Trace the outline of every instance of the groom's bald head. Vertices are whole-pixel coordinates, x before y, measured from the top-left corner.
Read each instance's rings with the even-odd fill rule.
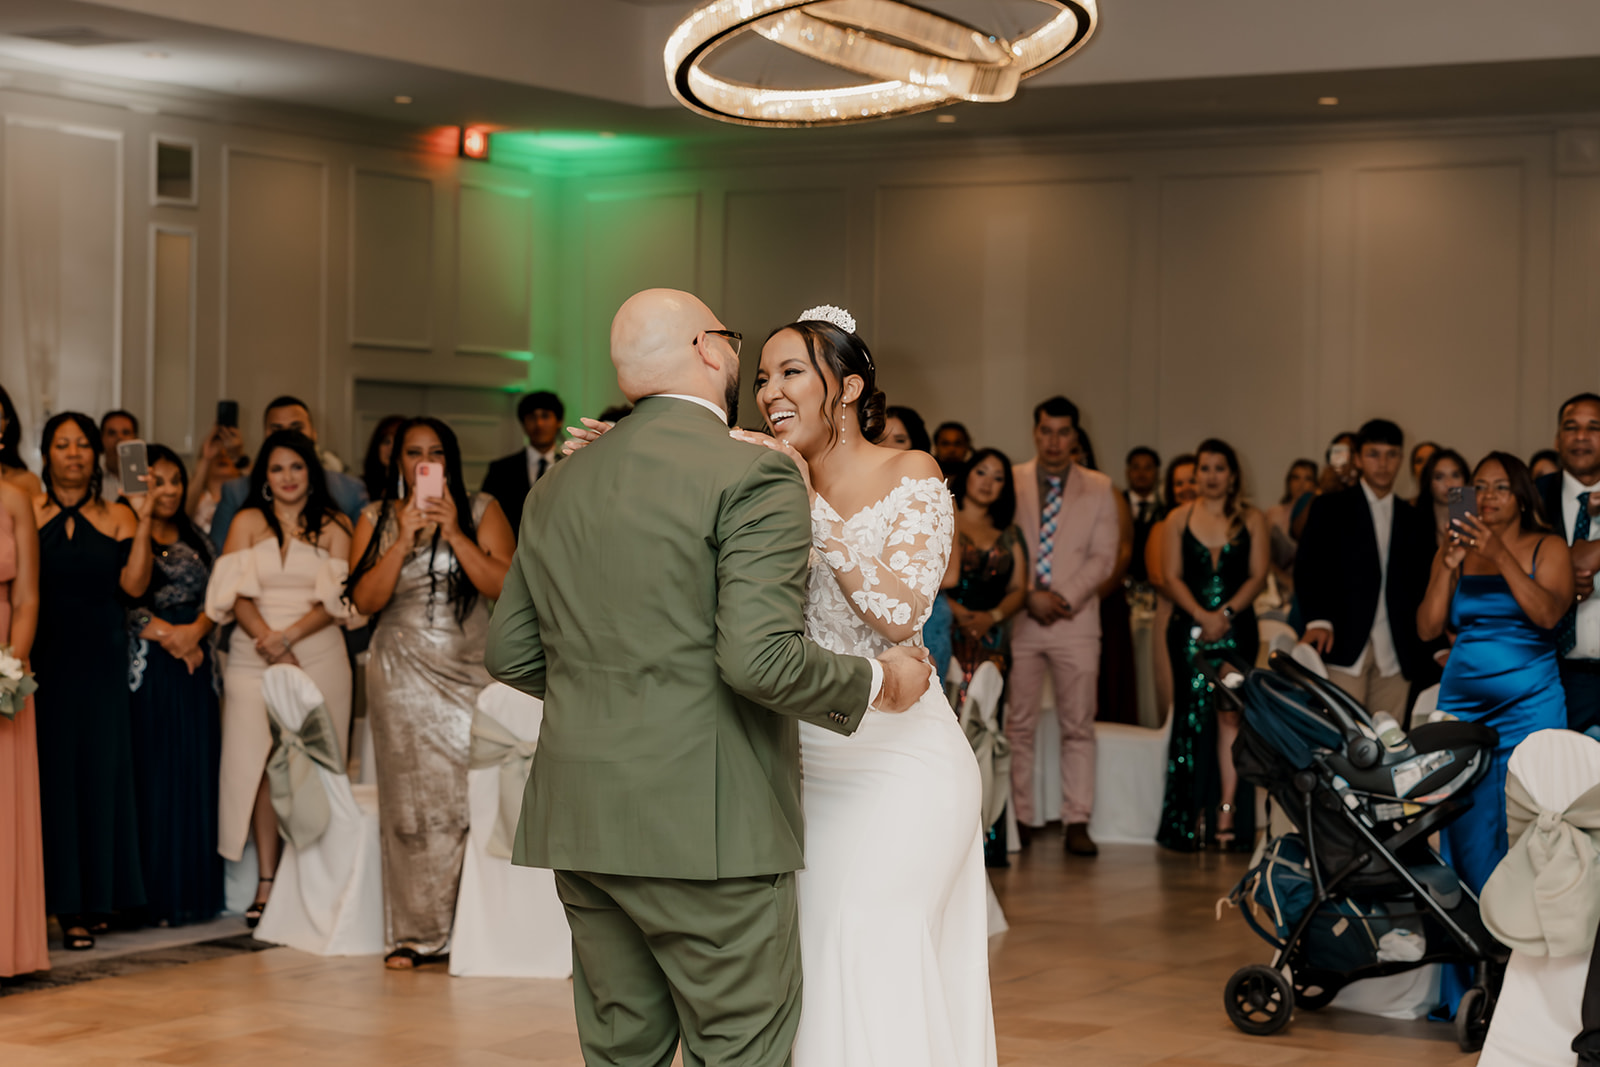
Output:
[[[722,329],[722,324],[705,304],[692,294],[672,289],[648,289],[635,294],[624,303],[613,320],[610,337],[611,357],[617,372],[620,389],[631,402],[656,393],[701,394],[707,379],[707,369],[695,342],[704,331]]]

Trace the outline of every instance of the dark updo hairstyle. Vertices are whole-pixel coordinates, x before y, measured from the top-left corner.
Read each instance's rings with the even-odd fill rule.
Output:
[[[905,428],[910,442],[911,450],[931,453],[932,444],[923,419],[918,412],[908,406],[891,406],[886,409],[886,418],[898,419]]]
[[[1471,472],[1472,482],[1476,481],[1482,468],[1490,462],[1498,462],[1506,473],[1511,492],[1518,502],[1520,509],[1520,527],[1524,532],[1549,533],[1552,528],[1545,515],[1541,501],[1528,467],[1520,458],[1508,452],[1494,451],[1485,456]]]
[[[1004,470],[1004,483],[997,498],[987,509],[991,521],[998,530],[1004,531],[1011,525],[1015,516],[1016,498],[1012,464],[1007,455],[996,448],[988,447],[977,451],[959,470],[950,487],[957,511],[963,506],[971,473],[984,461],[991,458],[998,460]]]
[[[193,549],[205,563],[210,563],[214,555],[214,548],[210,540],[195,527],[186,509],[189,490],[189,476],[186,466],[177,453],[167,446],[157,443],[147,445],[147,467],[151,469],[159,462],[166,462],[175,466],[179,473],[180,495],[178,508],[170,521],[178,534],[179,540]]]
[[[415,428],[428,428],[438,437],[444,454],[445,489],[456,508],[458,526],[468,539],[476,542],[478,533],[473,517],[473,503],[463,475],[460,447],[456,435],[446,423],[428,416],[418,416],[401,422],[396,430],[389,464],[382,478],[383,489],[375,499],[381,502],[367,547],[350,574],[346,584],[347,601],[359,581],[377,565],[382,556],[385,529],[395,518],[403,477],[402,459],[406,437]],[[463,570],[458,557],[453,556],[446,580],[446,595],[460,628],[478,600],[477,588]],[[435,525],[429,550],[429,611],[437,595],[437,574],[434,565],[443,532]]]
[[[13,402],[5,389],[0,386],[0,412],[3,412],[5,423],[4,431],[0,433],[0,467],[13,470],[27,470],[27,465],[20,453],[20,444],[22,429],[19,417]]]
[[[301,539],[317,546],[322,529],[329,518],[342,525],[344,520],[331,498],[324,473],[314,445],[305,435],[293,430],[280,430],[268,436],[259,450],[250,477],[248,492],[240,510],[254,508],[260,511],[281,548],[285,545],[284,534],[267,491],[267,477],[271,454],[280,448],[290,450],[301,458],[307,469],[308,489],[299,519]]]
[[[832,323],[815,320],[803,320],[779,327],[769,334],[767,340],[786,330],[793,330],[804,342],[813,368],[825,382],[825,394],[820,413],[829,428],[830,444],[838,442],[839,424],[829,411],[837,394],[826,388],[828,373],[832,374],[842,391],[844,381],[850,376],[860,377],[864,384],[857,404],[856,419],[861,436],[868,441],[878,441],[886,428],[887,406],[885,394],[876,387],[876,370],[869,350],[858,334],[845,331]]]
[[[102,495],[103,475],[101,463],[103,448],[98,426],[88,415],[78,412],[69,411],[59,413],[48,420],[41,436],[42,466],[42,480],[48,501],[65,511],[65,506],[56,495],[52,479],[50,458],[52,442],[59,428],[69,421],[74,422],[88,440],[93,456],[93,460],[87,492],[80,505],[99,499]]]
[[[401,415],[389,415],[380,420],[370,437],[363,463],[362,477],[371,501],[383,498],[386,488],[384,482],[387,466],[379,460],[384,439],[394,434],[399,426],[407,421],[406,417]]]

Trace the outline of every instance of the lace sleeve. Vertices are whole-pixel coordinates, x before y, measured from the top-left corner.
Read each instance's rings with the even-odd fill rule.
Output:
[[[887,532],[879,556],[859,551],[845,535],[845,523],[827,501],[819,496],[812,512],[813,542],[855,611],[871,628],[897,644],[909,640],[925,624],[942,581],[952,547],[955,517],[951,498],[941,481],[930,478],[915,480],[905,477],[899,486],[869,511],[877,533]]]

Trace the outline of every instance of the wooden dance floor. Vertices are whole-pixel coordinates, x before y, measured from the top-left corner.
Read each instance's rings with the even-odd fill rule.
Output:
[[[1237,966],[1269,958],[1235,913],[1215,921],[1214,906],[1244,871],[1242,858],[1171,856],[1150,847],[1109,846],[1097,861],[1067,861],[1054,831],[1037,837],[1029,854],[994,880],[1013,929],[993,942],[993,982],[1001,1064],[1032,1067],[1138,1067],[1155,1063],[1175,1067],[1426,1067],[1474,1063],[1458,1052],[1448,1025],[1397,1022],[1338,1012],[1300,1013],[1286,1033],[1270,1038],[1250,1038],[1233,1029],[1222,1012],[1222,985]],[[0,1065],[204,1064],[339,1067],[445,1064],[490,1067],[579,1064],[567,982],[450,978],[440,966],[411,973],[386,972],[376,958],[322,959],[287,949],[274,949],[0,998]]]

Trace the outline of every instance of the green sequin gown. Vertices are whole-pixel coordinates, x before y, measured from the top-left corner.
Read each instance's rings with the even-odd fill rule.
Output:
[[[1196,623],[1189,614],[1175,608],[1166,636],[1174,677],[1174,716],[1169,745],[1168,775],[1157,842],[1176,851],[1198,851],[1212,843],[1222,788],[1217,753],[1216,699],[1207,678],[1193,667],[1198,656],[1208,656],[1215,665],[1221,652],[1230,651],[1250,664],[1255,662],[1260,640],[1253,609],[1237,613],[1232,629],[1221,641],[1207,644],[1190,635]],[[1220,560],[1214,567],[1211,552],[1186,526],[1182,539],[1183,580],[1201,606],[1215,611],[1249,579],[1251,539],[1247,528],[1222,549]],[[1249,785],[1239,784],[1234,815],[1234,848],[1249,848],[1254,841],[1254,809]]]

